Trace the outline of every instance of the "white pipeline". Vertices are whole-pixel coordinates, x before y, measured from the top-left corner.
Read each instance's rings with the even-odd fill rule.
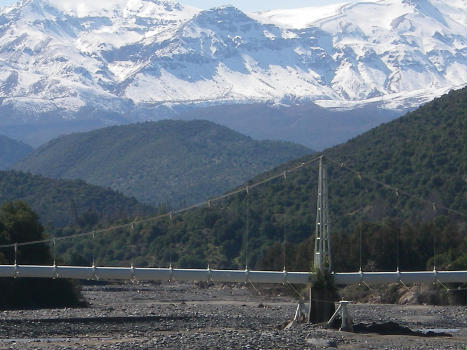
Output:
[[[106,280],[132,280],[130,279],[153,281],[198,281],[231,282],[275,283],[307,284],[313,280],[314,274],[306,272],[269,271],[229,270],[195,269],[151,268],[117,267],[96,267],[62,266],[16,265],[0,265],[0,277],[7,277],[24,278],[28,277],[45,278],[87,279]],[[333,273],[336,285],[348,285],[363,282],[368,284],[391,283],[401,282],[406,283],[430,283],[438,281],[444,283],[467,283],[467,271],[438,271],[393,272],[366,272],[344,273]]]

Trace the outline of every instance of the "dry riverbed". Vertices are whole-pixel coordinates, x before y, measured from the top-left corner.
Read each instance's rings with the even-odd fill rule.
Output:
[[[285,331],[282,326],[293,317],[297,305],[292,297],[259,295],[257,290],[242,285],[230,286],[215,285],[208,288],[194,284],[166,283],[162,284],[128,283],[129,284],[83,286],[83,293],[90,305],[88,308],[39,310],[0,311],[0,349],[163,349],[320,349],[327,348],[350,349],[437,349],[466,349],[466,308],[461,306],[412,306],[352,304],[350,310],[355,322],[379,322],[394,321],[413,330],[443,329],[451,337],[431,337],[346,333],[306,324],[301,324]]]

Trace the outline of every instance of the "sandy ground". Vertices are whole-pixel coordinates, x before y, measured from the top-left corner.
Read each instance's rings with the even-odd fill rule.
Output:
[[[414,330],[442,329],[452,335],[448,337],[430,337],[349,333],[325,329],[321,326],[302,324],[285,331],[282,326],[293,318],[296,306],[295,300],[289,296],[266,296],[264,290],[260,295],[255,289],[240,285],[234,286],[213,285],[208,288],[193,284],[164,283],[160,285],[136,283],[114,285],[86,286],[82,292],[90,304],[89,308],[71,309],[29,310],[6,311],[0,312],[0,349],[201,349],[323,349],[327,348],[350,349],[466,349],[467,324],[465,306],[414,306],[351,304],[350,311],[355,322],[366,322],[395,321]]]

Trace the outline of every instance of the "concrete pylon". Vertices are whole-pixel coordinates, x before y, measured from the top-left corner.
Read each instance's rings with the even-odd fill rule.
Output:
[[[309,291],[309,297],[308,322],[314,324],[320,323],[328,321],[335,311],[335,306],[334,301],[337,297],[335,290],[331,288],[326,287],[316,287],[312,285]]]

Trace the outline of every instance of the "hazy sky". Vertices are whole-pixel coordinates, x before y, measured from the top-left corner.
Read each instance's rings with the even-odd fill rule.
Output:
[[[204,9],[215,7],[227,4],[233,5],[244,11],[256,11],[280,8],[295,8],[320,5],[344,2],[344,0],[224,0],[179,0],[179,2],[199,8]],[[3,6],[15,3],[18,0],[0,0],[0,6]],[[107,0],[95,0],[100,2],[104,5]]]
[[[296,8],[329,4],[344,2],[344,0],[227,0],[223,1],[219,0],[181,0],[179,2],[199,8],[205,9],[206,8],[210,8],[228,4],[234,5],[244,11],[256,11],[283,8]]]

